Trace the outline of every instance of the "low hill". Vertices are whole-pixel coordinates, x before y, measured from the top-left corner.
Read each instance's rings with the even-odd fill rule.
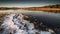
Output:
[[[43,10],[60,10],[60,5],[56,4],[58,5],[51,5],[40,7],[30,7],[22,8],[18,7],[20,8],[16,7],[0,7],[0,10],[15,10],[19,9],[28,10],[40,10],[38,11]]]

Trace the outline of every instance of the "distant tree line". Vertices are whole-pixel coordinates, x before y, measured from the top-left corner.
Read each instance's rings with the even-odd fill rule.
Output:
[[[58,3],[57,5],[54,5],[44,6],[46,8],[50,7],[48,8],[60,8],[60,5]]]

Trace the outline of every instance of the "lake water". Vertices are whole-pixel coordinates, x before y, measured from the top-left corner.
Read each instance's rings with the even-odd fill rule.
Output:
[[[3,10],[5,11],[0,10],[0,13],[6,13],[4,12],[12,13],[22,13],[26,15],[36,16],[41,19],[38,19],[41,21],[46,25],[50,27],[54,28],[58,27],[56,28],[60,28],[60,13],[54,13],[50,12],[38,11],[33,11],[21,10]],[[15,12],[13,12],[13,11],[14,11]]]
[[[45,24],[51,24],[49,25],[48,26],[56,27],[60,27],[60,13],[54,13],[50,12],[38,11],[29,11],[31,12],[28,11],[23,13],[27,15],[38,16],[39,17],[41,21]]]

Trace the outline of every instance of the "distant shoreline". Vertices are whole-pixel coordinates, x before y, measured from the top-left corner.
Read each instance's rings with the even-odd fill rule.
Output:
[[[52,6],[54,5],[50,6],[46,6],[40,7],[27,7],[23,8],[17,7],[0,7],[0,10],[15,10],[19,9],[28,10],[60,10],[60,5],[58,6],[54,6],[56,5]]]
[[[55,4],[57,5],[51,5],[39,7],[27,7],[23,8],[19,7],[0,7],[0,10],[23,10],[34,11],[42,11],[47,12],[45,11],[49,12],[53,12],[58,13],[56,12],[60,13],[60,4]]]
[[[16,10],[20,9],[25,10],[41,10],[39,11],[44,10],[60,10],[60,8],[47,8],[39,7],[35,7],[23,8],[6,8],[2,7],[4,8],[0,8],[0,10]]]

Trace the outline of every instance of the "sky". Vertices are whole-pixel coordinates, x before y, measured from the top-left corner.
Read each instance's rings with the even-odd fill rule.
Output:
[[[0,7],[36,7],[48,5],[56,4],[60,4],[60,0],[0,0]]]

